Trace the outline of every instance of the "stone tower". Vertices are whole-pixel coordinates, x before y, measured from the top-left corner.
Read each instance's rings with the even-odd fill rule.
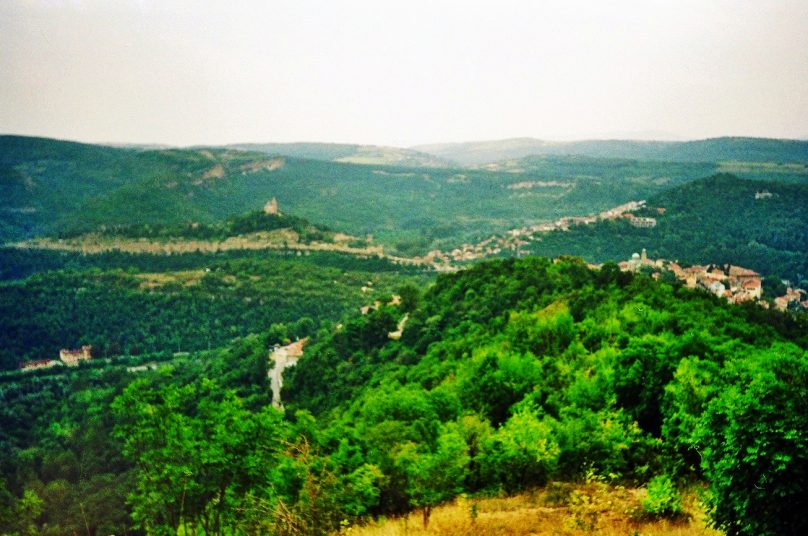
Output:
[[[277,199],[273,197],[270,201],[266,203],[263,209],[264,213],[268,215],[279,215],[278,204]]]

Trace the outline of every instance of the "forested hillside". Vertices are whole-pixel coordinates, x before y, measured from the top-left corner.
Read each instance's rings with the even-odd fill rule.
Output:
[[[0,136],[0,242],[48,232],[59,219],[78,210],[84,202],[96,196],[107,194],[122,186],[162,172],[164,168],[161,162],[146,158],[137,151],[48,139],[13,136]]]
[[[657,530],[648,523],[703,523],[688,517],[695,497],[702,497],[713,524],[729,535],[803,534],[808,528],[796,505],[808,479],[808,321],[804,315],[770,312],[752,303],[734,306],[705,293],[621,271],[612,262],[593,272],[573,253],[595,262],[627,259],[635,250],[684,263],[730,263],[806,285],[808,185],[800,146],[756,141],[761,161],[649,161],[597,156],[543,155],[500,161],[475,169],[384,166],[362,147],[300,146],[324,161],[231,149],[121,149],[6,136],[1,140],[2,240],[50,236],[0,249],[0,534],[328,534],[374,518],[418,511],[427,525],[434,507],[455,497],[495,497],[537,490],[570,516],[573,534],[602,529],[607,515],[601,506],[610,492],[636,505],[619,515],[639,533]],[[508,238],[526,241],[497,255],[549,255],[465,265],[458,273],[438,276],[415,264],[393,264],[383,252],[411,256],[516,229]],[[649,202],[632,216],[654,219],[654,227],[634,227],[626,216],[531,236],[530,224],[595,213],[640,198]],[[284,371],[283,412],[273,408],[267,377],[272,349],[295,341],[304,348],[298,366]],[[19,361],[56,358],[60,349],[92,345],[93,359],[78,366],[16,371]],[[752,142],[724,140],[686,153],[716,157]],[[263,249],[217,247],[251,237],[264,240]]]
[[[646,247],[649,257],[676,260],[685,263],[727,263],[748,267],[761,273],[789,279],[796,284],[803,284],[808,275],[808,185],[743,180],[733,176],[722,174],[689,183],[654,196],[648,200],[648,208],[635,214],[655,218],[656,226],[652,228],[636,228],[626,220],[607,221],[589,225],[571,227],[568,232],[544,234],[527,248],[533,253],[551,256],[565,254],[580,255],[592,262],[627,259],[634,253]]]
[[[420,282],[422,276],[406,275],[407,269],[374,259],[359,259],[346,255],[319,253],[298,257],[292,252],[235,252],[224,254],[150,255],[109,254],[89,256],[53,253],[21,255],[17,250],[0,253],[21,276],[45,267],[58,270],[41,272],[19,281],[0,282],[0,370],[16,368],[21,361],[58,358],[59,349],[91,344],[96,357],[162,351],[180,352],[221,346],[233,338],[264,330],[274,323],[301,324],[296,336],[304,337],[323,321],[338,321],[342,315],[390,294],[407,281]]]
[[[805,318],[728,304],[709,295],[622,272],[613,264],[593,272],[579,259],[530,258],[484,263],[453,275],[443,275],[423,294],[414,287],[400,288],[401,302],[345,318],[340,326],[324,326],[311,336],[299,365],[285,374],[286,417],[270,407],[266,374],[268,348],[278,339],[273,331],[243,339],[222,350],[179,359],[154,372],[127,373],[124,369],[81,368],[68,374],[46,371],[30,376],[9,376],[2,383],[3,494],[11,498],[2,529],[25,527],[45,533],[143,530],[153,533],[326,533],[365,516],[420,510],[426,523],[434,506],[461,493],[512,493],[554,481],[591,480],[625,486],[648,484],[640,519],[679,515],[681,486],[706,482],[713,521],[730,535],[803,534],[808,527],[797,505],[808,476],[806,398],[808,394],[808,328]],[[592,497],[556,491],[556,500],[573,508]],[[407,320],[400,341],[387,335],[406,314]],[[600,521],[596,510],[585,518],[589,530],[597,531]]]
[[[89,203],[67,221],[66,228],[76,231],[87,231],[103,225],[199,222],[208,223],[261,207],[269,198],[276,197],[282,210],[357,236],[373,235],[375,239],[398,253],[408,255],[422,254],[434,248],[452,248],[465,241],[477,239],[518,226],[568,215],[596,212],[631,200],[644,198],[665,188],[701,177],[710,169],[700,165],[642,165],[617,161],[588,161],[582,170],[562,159],[549,162],[537,173],[514,174],[501,172],[436,169],[416,171],[406,168],[392,168],[285,158],[282,165],[272,170],[263,169],[246,175],[226,173],[223,178],[194,184],[195,180],[162,179],[128,186]]]
[[[383,165],[371,159],[362,164],[332,161],[354,146],[301,145],[297,153],[326,159],[310,160],[222,148],[145,150],[121,149],[40,139],[5,136],[0,145],[0,188],[0,239],[7,241],[45,234],[77,234],[115,226],[211,225],[258,208],[275,196],[283,211],[362,238],[370,234],[389,251],[408,256],[421,255],[434,248],[449,249],[518,227],[568,216],[591,214],[629,201],[643,199],[726,168],[744,177],[799,183],[808,180],[805,164],[778,164],[774,162],[669,162],[598,157],[549,155],[494,163],[480,169],[407,167]]]

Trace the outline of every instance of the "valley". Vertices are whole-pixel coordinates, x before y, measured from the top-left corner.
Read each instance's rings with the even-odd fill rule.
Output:
[[[808,136],[808,1],[773,2],[569,2],[289,1],[200,2],[2,0],[0,12],[0,536],[808,536],[808,469]]]
[[[804,470],[804,400],[808,317],[804,312],[808,194],[802,145],[755,140],[721,140],[688,146],[700,160],[678,145],[572,144],[524,155],[518,143],[435,154],[386,147],[322,144],[271,144],[186,148],[115,148],[3,136],[0,271],[0,490],[15,518],[0,512],[1,527],[36,526],[45,533],[104,532],[246,534],[541,533],[563,525],[565,533],[719,534],[740,521],[754,528],[802,523],[781,507],[800,493],[790,475]],[[773,517],[746,508],[746,499],[763,504]],[[740,448],[759,453],[738,461],[733,453]],[[783,501],[763,493],[775,485]]]

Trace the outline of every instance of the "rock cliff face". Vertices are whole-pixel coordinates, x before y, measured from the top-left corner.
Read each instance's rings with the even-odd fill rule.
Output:
[[[280,397],[281,392],[283,371],[287,368],[296,365],[298,361],[303,354],[303,348],[308,339],[306,338],[289,345],[275,348],[270,355],[270,359],[273,364],[268,373],[272,394],[272,405],[280,409],[284,409]]]

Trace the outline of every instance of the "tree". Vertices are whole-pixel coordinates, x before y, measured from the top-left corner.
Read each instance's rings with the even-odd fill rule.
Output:
[[[220,534],[231,530],[238,525],[245,498],[271,494],[270,480],[284,429],[279,412],[271,408],[252,413],[245,409],[242,401],[229,391],[221,392],[211,380],[202,380],[200,387],[189,385],[180,387],[170,383],[159,388],[149,385],[148,380],[139,380],[132,383],[112,405],[120,421],[114,433],[124,441],[124,453],[136,462],[137,468],[135,488],[130,495],[133,519],[142,529],[155,534],[175,534],[180,525],[201,526],[206,534]]]
[[[677,362],[677,358],[667,337],[650,335],[644,335],[631,340],[628,345],[619,355],[616,361],[617,370],[614,376],[614,387],[618,404],[637,420],[642,429],[657,437],[661,434],[662,418],[661,405],[665,386],[672,378]]]
[[[510,419],[485,442],[481,456],[481,471],[490,486],[499,485],[509,492],[514,492],[527,486],[545,484],[555,468],[560,454],[559,446],[553,436],[550,424],[539,418],[536,410],[528,406],[518,409]]]
[[[36,523],[43,511],[43,501],[35,491],[29,489],[24,491],[21,499],[17,502],[16,513],[16,521],[20,534],[26,536],[32,536],[40,534]]]
[[[401,446],[396,456],[396,464],[407,477],[406,490],[410,505],[422,510],[424,529],[428,527],[429,520],[433,507],[461,493],[468,468],[468,447],[462,436],[452,427],[446,427],[438,438],[434,452],[419,451],[418,446],[410,441]]]
[[[4,480],[0,477],[0,533],[4,534],[10,532],[12,524],[15,519],[15,512],[16,500],[14,496],[8,488]]]
[[[414,285],[408,284],[400,287],[397,292],[401,300],[401,310],[405,312],[412,312],[418,306],[420,299],[420,292]]]
[[[788,345],[777,345],[768,351],[755,354],[740,362],[730,363],[728,372],[733,378],[732,384],[710,403],[702,421],[699,434],[702,445],[703,467],[712,492],[713,521],[730,536],[764,536],[808,534],[808,519],[797,505],[803,504],[808,492],[808,353]]]
[[[701,462],[700,447],[698,440],[699,422],[709,401],[721,387],[719,364],[693,356],[682,359],[679,364],[672,380],[665,388],[662,433],[664,440],[664,447],[668,454],[671,471],[676,475],[699,471]]]

